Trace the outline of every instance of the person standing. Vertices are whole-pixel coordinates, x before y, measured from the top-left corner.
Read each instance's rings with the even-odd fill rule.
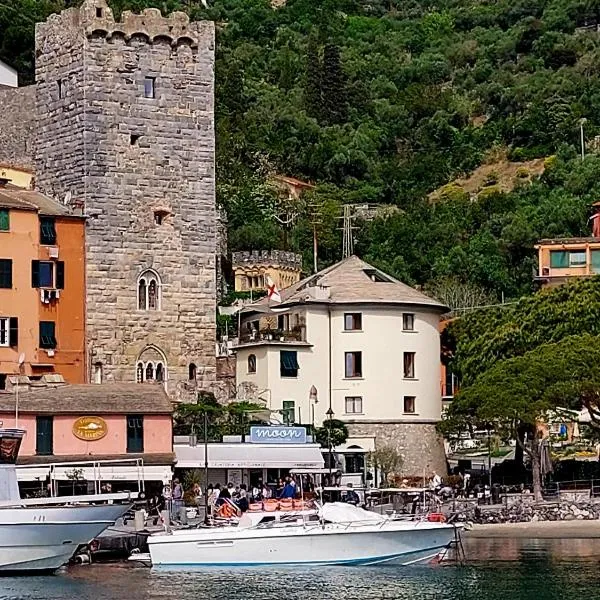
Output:
[[[181,484],[177,478],[173,479],[172,502],[172,518],[175,520],[179,520],[180,516],[180,510],[183,506],[183,488]]]

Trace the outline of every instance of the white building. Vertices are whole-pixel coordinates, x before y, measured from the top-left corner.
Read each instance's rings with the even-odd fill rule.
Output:
[[[363,455],[377,446],[392,444],[399,449],[404,458],[403,472],[407,475],[429,475],[433,469],[444,473],[446,468],[443,445],[434,428],[441,416],[439,316],[448,308],[353,256],[293,285],[282,292],[282,304],[275,304],[264,299],[243,309],[240,316],[240,336],[236,351],[238,389],[255,386],[259,396],[266,399],[271,410],[281,411],[284,419],[291,423],[322,425],[331,407],[335,419],[343,420],[348,426],[350,437],[344,447],[336,449],[345,454],[346,471],[357,472],[363,469]]]
[[[8,65],[1,61],[0,62],[0,86],[17,87],[18,85],[18,76],[17,71]]]

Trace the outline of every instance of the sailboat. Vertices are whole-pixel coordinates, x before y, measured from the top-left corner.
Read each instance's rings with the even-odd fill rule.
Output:
[[[131,508],[132,495],[127,493],[27,499],[21,499],[17,481],[16,462],[25,431],[20,429],[0,429],[0,574],[54,572],[71,558],[79,546],[90,542]]]

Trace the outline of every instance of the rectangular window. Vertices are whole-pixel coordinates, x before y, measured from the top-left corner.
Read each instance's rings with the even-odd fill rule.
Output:
[[[587,259],[585,250],[580,251],[571,251],[569,254],[569,267],[581,267],[586,265]]]
[[[591,253],[591,260],[592,272],[596,274],[600,274],[600,250],[592,250]]]
[[[60,79],[57,80],[58,94],[58,98],[60,99],[64,98],[64,85],[62,80]]]
[[[53,455],[53,416],[36,416],[36,455]]]
[[[362,330],[362,313],[344,313],[344,331],[353,331]]]
[[[282,414],[283,420],[286,425],[293,425],[295,422],[295,401],[283,401],[282,406]]]
[[[54,264],[51,262],[39,261],[39,287],[50,288],[54,287]]]
[[[404,396],[403,401],[403,412],[409,414],[411,413],[415,413],[415,409],[416,397],[412,396]]]
[[[403,313],[403,330],[406,331],[414,331],[414,327],[415,315],[411,313]]]
[[[9,213],[8,209],[0,209],[0,231],[8,231],[10,227]]]
[[[31,277],[32,287],[39,288],[55,288],[64,289],[64,261],[40,261],[34,260],[32,263]]]
[[[278,329],[284,331],[289,331],[290,329],[290,316],[289,314],[286,314],[282,315],[278,315]]]
[[[40,217],[40,244],[45,245],[55,245],[57,240],[55,225],[55,219],[51,217]]]
[[[404,378],[415,378],[415,352],[404,352],[403,357],[403,374]]]
[[[550,264],[551,268],[569,268],[569,257],[567,251],[550,251]]]
[[[155,98],[155,77],[145,77],[144,84],[144,94],[146,98]]]
[[[18,318],[14,317],[0,317],[0,347],[14,347],[18,346]]]
[[[143,416],[139,415],[131,415],[127,417],[127,453],[140,453],[144,452],[144,439]]]
[[[354,396],[350,397],[345,397],[345,414],[362,414],[363,410],[362,405],[362,397]]]
[[[39,326],[39,347],[43,349],[55,349],[57,346],[57,341],[55,335],[55,322],[51,321],[40,321]]]
[[[362,377],[362,352],[345,352],[345,378],[353,378]]]
[[[0,259],[0,288],[8,289],[12,288],[12,259]]]
[[[0,347],[9,347],[9,318],[5,317],[0,317]]]
[[[299,365],[297,359],[297,351],[280,351],[280,373],[281,377],[297,377],[298,375]]]

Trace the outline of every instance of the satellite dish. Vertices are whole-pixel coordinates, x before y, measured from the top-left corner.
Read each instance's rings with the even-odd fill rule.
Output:
[[[70,204],[72,197],[72,193],[70,190],[66,192],[63,202],[66,205]]]
[[[21,353],[18,358],[18,365],[21,366],[25,361],[25,353]]]

